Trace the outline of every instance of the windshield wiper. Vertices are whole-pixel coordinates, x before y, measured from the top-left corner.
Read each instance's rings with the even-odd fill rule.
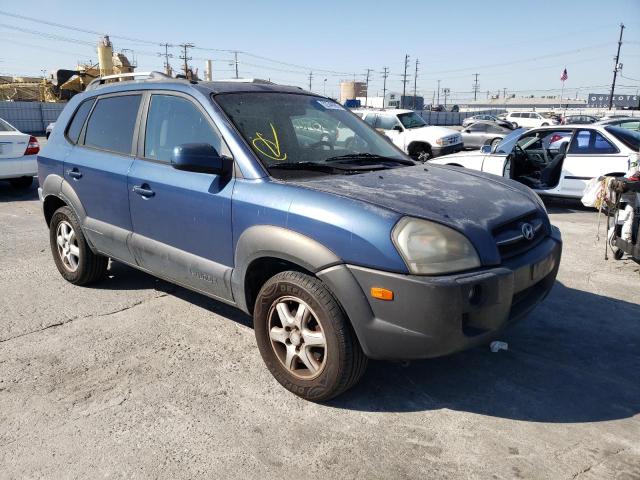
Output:
[[[360,153],[353,153],[331,157],[325,160],[326,163],[346,163],[352,160],[358,161],[359,160],[375,160],[385,162],[393,162],[405,165],[416,165],[414,161],[409,160],[401,159],[374,154],[366,152]]]
[[[269,170],[273,169],[286,170],[309,170],[325,172],[330,173],[334,173],[339,170],[340,171],[344,170],[333,166],[315,162],[289,162],[285,163],[272,164],[268,166]]]

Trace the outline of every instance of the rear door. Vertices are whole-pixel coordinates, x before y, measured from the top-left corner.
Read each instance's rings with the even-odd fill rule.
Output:
[[[95,103],[89,101],[81,105],[76,113],[76,117],[87,109],[92,110],[77,139],[69,136],[75,136],[78,126],[72,121],[66,133],[67,139],[77,143],[64,161],[64,179],[76,193],[86,213],[83,228],[88,238],[101,253],[132,264],[134,259],[127,247],[126,240],[132,229],[127,188],[127,175],[133,160],[134,139],[137,138],[138,120],[142,94],[138,92],[128,92],[100,96]]]
[[[213,174],[176,170],[171,165],[171,156],[175,146],[191,143],[209,143],[218,153],[231,157],[231,153],[204,108],[191,96],[176,92],[153,92],[145,100],[144,125],[140,132],[137,155],[128,178],[131,217],[134,233],[131,244],[140,265],[150,272],[183,285],[223,299],[231,300],[230,277],[233,261],[231,202],[234,180]]]

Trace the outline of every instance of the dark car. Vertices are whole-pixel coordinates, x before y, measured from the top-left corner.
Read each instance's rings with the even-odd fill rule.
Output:
[[[67,104],[38,159],[39,188],[54,263],[66,281],[83,286],[105,278],[110,258],[234,306],[252,316],[257,345],[268,369],[283,386],[303,398],[319,402],[340,394],[360,380],[369,359],[414,359],[440,356],[489,342],[506,327],[523,318],[547,295],[555,280],[561,256],[561,239],[537,194],[516,182],[453,167],[418,164],[355,115],[332,100],[297,88],[262,83],[186,81],[152,72],[150,78],[106,83],[109,79],[97,79]],[[91,301],[90,290],[77,289],[75,301]],[[352,142],[340,142],[327,132],[337,131]]]
[[[566,125],[573,124],[571,125],[580,124],[589,124],[597,122],[599,119],[596,117],[588,115],[569,115],[562,118],[561,124]]]

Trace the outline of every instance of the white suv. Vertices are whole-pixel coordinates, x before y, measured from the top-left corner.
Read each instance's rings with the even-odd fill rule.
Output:
[[[415,159],[423,161],[438,156],[457,152],[463,149],[463,141],[460,132],[452,129],[436,126],[429,126],[415,111],[400,109],[392,110],[358,110],[353,112],[361,116],[365,122],[386,135],[398,147]]]
[[[535,112],[511,112],[506,115],[506,120],[511,122],[514,126],[514,128],[522,127],[529,128],[536,128],[544,126],[556,125],[559,123],[552,119],[543,116]]]

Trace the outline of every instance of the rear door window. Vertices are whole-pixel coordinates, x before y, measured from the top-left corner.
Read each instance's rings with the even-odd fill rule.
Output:
[[[488,125],[486,124],[481,124],[477,123],[472,125],[467,129],[471,132],[486,132],[487,130]]]
[[[598,132],[591,130],[579,130],[570,144],[569,153],[576,154],[608,154],[617,153],[618,149]]]
[[[368,114],[364,119],[365,122],[374,128],[376,120],[377,116],[376,114]]]
[[[378,116],[378,122],[375,128],[379,128],[385,130],[392,130],[397,124],[398,126],[398,122],[395,116],[387,116],[382,115]]]
[[[68,128],[67,132],[67,136],[70,141],[74,144],[78,142],[80,134],[87,118],[96,99],[94,98],[83,101],[76,111],[74,116]]]
[[[103,98],[99,99],[87,123],[84,145],[113,152],[131,155],[134,130],[141,98],[140,94],[133,95],[123,95]]]

